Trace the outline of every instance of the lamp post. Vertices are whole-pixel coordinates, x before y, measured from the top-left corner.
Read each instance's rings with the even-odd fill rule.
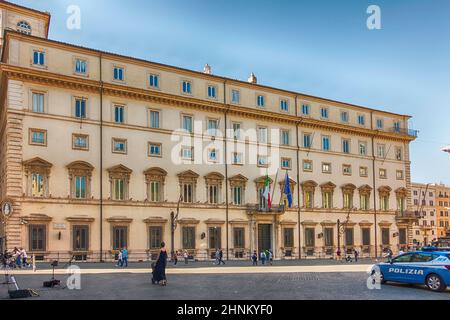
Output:
[[[348,224],[350,220],[350,216],[351,212],[353,209],[353,207],[349,209],[346,220],[343,224],[338,218],[337,223],[338,241],[338,249],[340,252],[341,246],[341,236],[345,234],[347,227]],[[343,253],[341,250],[341,258]],[[345,246],[344,244],[344,248],[345,250]]]
[[[183,200],[183,198],[181,194],[177,204],[176,214],[172,211],[170,215],[171,221],[171,261],[173,261],[175,257],[175,249],[174,245],[175,231],[177,227],[177,225],[179,214],[180,204]]]

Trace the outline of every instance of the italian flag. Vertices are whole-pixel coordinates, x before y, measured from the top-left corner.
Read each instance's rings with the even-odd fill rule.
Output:
[[[266,174],[265,181],[265,187],[264,191],[263,196],[266,200],[267,201],[267,205],[268,209],[271,209],[271,203],[270,186],[270,182],[268,174]]]

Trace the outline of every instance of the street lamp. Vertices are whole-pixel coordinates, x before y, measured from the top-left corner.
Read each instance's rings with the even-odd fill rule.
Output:
[[[181,194],[177,204],[177,210],[176,214],[172,211],[170,215],[171,221],[171,260],[172,262],[175,258],[174,239],[175,231],[177,227],[177,225],[179,214],[180,204],[183,200],[183,196]]]

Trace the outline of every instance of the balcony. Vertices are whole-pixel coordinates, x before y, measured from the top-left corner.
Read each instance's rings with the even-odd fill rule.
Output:
[[[272,205],[271,209],[262,208],[259,204],[249,204],[246,206],[246,210],[248,214],[260,213],[261,214],[281,214],[285,213],[285,206],[283,205]]]
[[[417,221],[421,218],[422,218],[421,214],[419,212],[407,211],[403,211],[397,210],[396,213],[396,219],[399,221],[413,221],[411,222]]]
[[[418,138],[419,131],[418,130],[414,130],[405,128],[401,128],[393,127],[389,129],[388,132],[400,134],[405,135],[416,138]]]

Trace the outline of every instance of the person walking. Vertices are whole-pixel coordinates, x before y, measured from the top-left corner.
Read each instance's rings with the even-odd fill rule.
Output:
[[[122,251],[122,266],[125,265],[125,267],[128,267],[128,251],[125,246]]]
[[[28,257],[25,249],[24,248],[20,248],[20,253],[22,261],[23,266],[27,268],[29,267],[29,265],[27,261]]]
[[[166,273],[167,257],[167,253],[164,242],[162,242],[161,245],[160,253],[157,261],[156,262],[152,271],[152,284],[159,284],[162,286],[166,286],[167,284]]]
[[[219,251],[220,250],[216,249],[215,254],[215,260],[213,264],[217,265],[220,264],[219,257]]]
[[[268,251],[269,264],[272,266],[273,264],[273,254],[271,250]]]
[[[258,258],[256,250],[255,250],[252,255],[251,257],[252,261],[252,265],[255,266],[259,265],[258,264]]]
[[[187,250],[185,250],[183,254],[184,259],[185,263],[185,265],[188,265],[188,261],[189,257]]]
[[[336,253],[337,261],[341,261],[342,259],[341,252],[340,248],[338,248]]]
[[[173,265],[176,266],[178,262],[178,251],[175,251],[173,254]]]
[[[264,251],[261,251],[260,256],[260,260],[261,258],[262,265],[265,265],[266,259],[266,255]]]
[[[218,264],[220,265],[222,262],[224,266],[225,264],[225,262],[223,260],[223,251],[221,248],[219,251],[219,257]]]
[[[359,256],[359,252],[355,249],[354,251],[354,255],[355,263],[359,262],[358,261]]]
[[[123,266],[123,262],[122,258],[123,258],[122,250],[120,249],[118,253],[118,258],[117,262],[116,267],[121,267]]]

